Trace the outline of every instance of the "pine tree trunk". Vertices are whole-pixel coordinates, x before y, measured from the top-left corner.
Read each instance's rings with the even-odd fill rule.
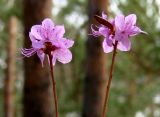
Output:
[[[104,53],[102,49],[102,40],[101,38],[97,38],[89,35],[88,38],[86,45],[87,47],[87,56],[86,75],[85,79],[84,96],[84,100],[82,117],[101,117],[103,103],[104,101],[105,92],[104,91],[106,84],[106,71],[105,67],[106,67],[105,61],[105,57]],[[102,11],[106,11],[108,2],[108,0],[89,0],[88,6],[89,10],[89,26],[88,33],[91,34],[90,25],[93,24],[97,24],[97,23],[94,18],[93,18],[95,14],[100,15],[101,15]]]
[[[4,116],[7,117],[14,117],[15,112],[14,114],[15,103],[14,105],[15,97],[15,88],[16,72],[16,44],[17,28],[17,21],[16,17],[12,16],[9,20],[8,27],[8,32],[9,36],[7,46],[7,58],[6,62],[7,64],[6,73],[6,77],[4,83],[4,92],[5,90],[4,99],[5,99],[4,106]]]
[[[26,57],[24,60],[24,66],[25,70],[24,75],[25,75],[24,92],[24,96],[23,100],[24,106],[24,112],[23,116],[26,117],[53,117],[53,109],[51,108],[53,96],[52,97],[51,85],[49,75],[48,68],[45,63],[43,68],[37,55],[35,55],[27,59]],[[31,42],[29,38],[29,32],[31,28],[31,26],[38,24],[40,24],[43,19],[51,16],[52,1],[50,0],[23,0],[24,2],[24,25],[25,29],[24,30],[24,34],[25,38],[24,45],[26,48],[30,48],[31,46]]]

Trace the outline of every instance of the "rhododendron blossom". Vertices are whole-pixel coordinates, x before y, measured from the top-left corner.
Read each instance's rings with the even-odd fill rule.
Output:
[[[136,35],[140,33],[147,33],[143,31],[137,26],[136,27],[136,22],[137,18],[135,14],[131,14],[125,17],[124,15],[117,15],[114,20],[108,21],[107,19],[107,15],[103,13],[102,12],[102,17],[95,15],[95,19],[100,23],[100,26],[91,25],[91,27],[92,35],[97,37],[98,36],[103,36],[104,38],[104,40],[102,44],[103,45],[103,49],[105,53],[108,53],[113,51],[112,60],[109,75],[108,81],[107,81],[105,97],[102,114],[102,117],[105,117],[106,115],[106,110],[108,102],[110,88],[113,74],[113,69],[115,61],[116,54],[117,49],[119,49],[121,51],[129,51],[131,48],[131,43],[129,39],[131,37]]]
[[[103,49],[105,53],[108,53],[113,51],[114,47],[116,41],[118,41],[118,43],[117,48],[121,51],[129,51],[131,48],[131,43],[129,39],[131,37],[136,35],[140,33],[147,33],[143,31],[137,26],[136,27],[136,22],[137,18],[135,14],[131,14],[125,17],[124,15],[117,15],[114,20],[108,21],[107,20],[107,15],[103,13],[102,12],[102,17],[97,17],[99,21],[102,24],[99,27],[97,26],[92,25],[91,28],[93,37],[94,36],[103,36],[104,38],[103,44]],[[103,21],[107,23],[105,26],[103,23]],[[95,29],[96,28],[98,29]]]
[[[56,25],[51,21],[53,20],[46,18],[48,19],[43,20],[41,25],[36,25],[32,26],[30,33],[29,31],[29,36],[32,43],[32,47],[29,49],[25,49],[27,48],[22,49],[22,53],[25,57],[29,57],[36,53],[40,59],[43,66],[43,60],[44,62],[45,55],[51,55],[52,57],[52,62],[54,66],[57,60],[64,64],[70,62],[72,58],[72,54],[68,48],[72,47],[75,41],[67,39],[63,37],[65,30],[63,25]]]

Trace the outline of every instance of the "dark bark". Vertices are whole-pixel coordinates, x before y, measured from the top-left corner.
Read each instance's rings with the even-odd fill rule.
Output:
[[[52,99],[53,97],[51,91],[51,85],[49,75],[48,68],[45,63],[43,68],[37,55],[35,55],[27,59],[26,57],[24,60],[24,66],[25,70],[24,75],[25,75],[24,92],[23,105],[24,103],[24,112],[23,116],[26,117],[51,117],[53,116],[53,112],[51,107],[52,103]],[[24,45],[26,48],[30,48],[31,46],[31,42],[29,38],[29,32],[31,28],[31,26],[38,24],[40,24],[43,19],[51,16],[51,11],[52,1],[50,0],[23,0],[24,6],[24,16],[23,18],[25,30],[24,28],[24,34],[25,38]]]
[[[101,117],[102,115],[102,109],[104,101],[105,92],[104,91],[106,84],[106,80],[105,57],[104,53],[102,49],[102,40],[101,38],[97,38],[92,36],[88,36],[88,39],[86,44],[87,48],[87,56],[86,75],[85,79],[84,96],[83,111],[82,116],[85,117]],[[108,0],[89,0],[88,6],[89,10],[89,26],[88,33],[91,34],[90,28],[90,24],[97,24],[97,23],[94,18],[94,15],[101,15],[102,11],[106,11],[108,2]]]
[[[5,111],[4,116],[7,117],[14,117],[14,112],[15,104],[14,106],[15,96],[15,88],[16,72],[16,44],[17,28],[17,21],[16,17],[12,16],[9,20],[8,27],[8,34],[9,34],[7,46],[7,61],[6,59],[7,66],[6,71],[6,75],[4,83],[4,92],[5,90],[4,99],[5,99],[4,104],[4,113]]]

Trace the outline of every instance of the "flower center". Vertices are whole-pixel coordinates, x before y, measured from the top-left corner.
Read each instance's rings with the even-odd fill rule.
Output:
[[[44,44],[44,48],[41,50],[43,50],[45,54],[51,54],[51,52],[57,50],[55,49],[59,48],[51,44],[53,43],[50,42],[45,42]]]
[[[125,34],[125,31],[120,32],[123,34]]]

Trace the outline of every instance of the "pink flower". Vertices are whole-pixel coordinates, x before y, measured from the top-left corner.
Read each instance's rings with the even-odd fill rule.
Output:
[[[131,48],[131,43],[129,39],[129,37],[135,36],[136,35],[140,33],[145,33],[145,32],[141,30],[137,25],[136,27],[136,22],[137,18],[135,14],[131,14],[127,16],[126,17],[122,15],[120,15],[116,16],[115,21],[115,38],[118,42],[119,40],[118,46],[117,48],[122,51],[129,51]]]
[[[62,63],[65,64],[71,61],[72,59],[72,54],[68,48],[72,47],[74,43],[74,41],[64,38],[63,36],[65,32],[64,26],[62,25],[56,25],[51,21],[53,20],[46,18],[48,19],[43,20],[41,25],[36,25],[32,26],[31,30],[29,34],[30,39],[32,43],[32,48],[28,49],[25,48],[21,50],[22,54],[26,57],[29,57],[37,53],[37,54],[41,61],[41,62],[43,66],[43,60],[44,62],[45,55],[52,55],[52,62],[54,66],[57,60]]]
[[[101,20],[99,17],[97,20],[98,22],[102,24],[100,27],[97,27],[98,30],[93,29],[93,26],[91,26],[92,32],[94,36],[103,36],[104,38],[103,45],[103,49],[105,53],[108,53],[113,51],[114,45],[117,40],[118,42],[117,48],[121,51],[129,51],[131,48],[131,43],[129,39],[131,37],[136,35],[140,33],[147,33],[143,31],[137,26],[136,27],[136,22],[137,18],[135,14],[131,14],[125,17],[124,15],[117,15],[115,19],[111,21],[108,21],[106,20],[107,16],[104,17],[104,13],[103,12]],[[101,21],[98,21],[99,20]],[[113,26],[110,26],[111,25]]]
[[[94,36],[103,36],[104,38],[104,40],[102,44],[103,45],[103,49],[105,53],[108,53],[113,51],[113,43],[112,45],[113,41],[113,34],[110,33],[112,32],[110,28],[105,26],[106,25],[101,24],[99,27],[94,25],[91,25],[91,29],[93,37]],[[114,23],[114,20],[108,21],[107,20],[107,16],[103,11],[102,13],[102,17],[99,17],[99,20],[101,18],[113,27]],[[96,29],[92,26],[94,26],[98,29]]]

